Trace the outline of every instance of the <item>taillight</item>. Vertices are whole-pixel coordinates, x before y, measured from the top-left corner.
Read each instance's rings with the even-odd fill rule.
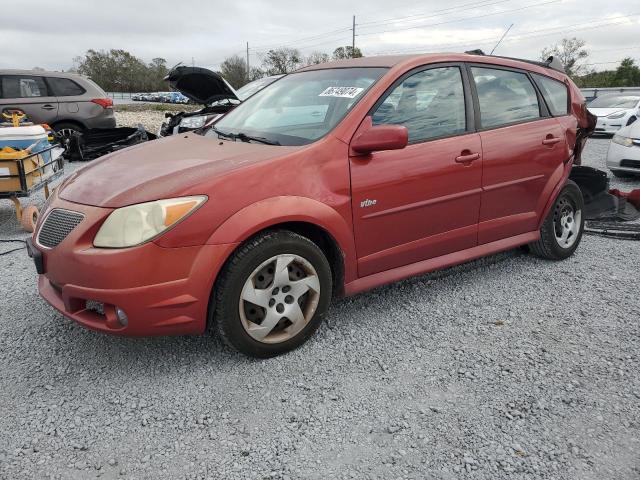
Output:
[[[113,106],[113,100],[110,98],[99,98],[97,99],[93,99],[90,101],[96,104],[97,104],[106,109],[107,108],[112,108]]]

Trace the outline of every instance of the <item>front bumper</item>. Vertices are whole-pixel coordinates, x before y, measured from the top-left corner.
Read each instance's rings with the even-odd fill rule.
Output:
[[[120,335],[137,336],[192,334],[202,333],[205,329],[210,295],[214,281],[225,260],[237,244],[205,245],[174,248],[166,248],[150,242],[140,246],[122,249],[103,249],[93,247],[92,240],[96,230],[110,210],[76,204],[57,199],[50,208],[64,208],[83,213],[86,217],[59,245],[50,249],[36,243],[39,226],[33,236],[32,252],[41,257],[43,273],[39,275],[38,285],[41,296],[63,315],[91,329]],[[116,314],[116,306],[127,315],[124,323]]]
[[[621,128],[626,125],[627,120],[626,116],[619,119],[609,119],[605,117],[598,117],[595,129],[593,133],[598,134],[614,134]]]
[[[640,145],[636,145],[628,147],[611,142],[607,154],[607,158],[606,163],[608,168],[613,171],[640,174]]]

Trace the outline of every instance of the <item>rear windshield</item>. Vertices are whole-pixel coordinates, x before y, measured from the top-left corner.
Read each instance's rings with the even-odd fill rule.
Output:
[[[592,101],[589,105],[589,107],[598,108],[633,108],[637,105],[640,100],[640,96],[605,96],[601,97],[598,97]]]
[[[308,71],[288,75],[258,92],[222,118],[214,127],[223,135],[248,135],[283,145],[302,145],[310,143],[322,137],[332,130],[354,105],[363,97],[365,93],[387,70],[386,68],[341,68]]]

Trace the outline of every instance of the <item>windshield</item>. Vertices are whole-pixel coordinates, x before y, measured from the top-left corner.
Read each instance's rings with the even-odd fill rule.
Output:
[[[244,100],[251,96],[260,90],[264,88],[274,82],[281,77],[280,75],[278,76],[272,76],[259,79],[253,81],[247,84],[240,88],[236,92],[237,96],[240,100]]]
[[[290,74],[257,93],[221,119],[214,127],[222,134],[238,138],[250,136],[262,138],[281,145],[305,145],[322,137],[334,128],[337,124],[364,94],[366,90],[386,72],[387,68],[342,68],[310,71]]]
[[[596,98],[587,106],[594,108],[634,108],[638,103],[640,101],[640,97],[634,96],[605,96]]]

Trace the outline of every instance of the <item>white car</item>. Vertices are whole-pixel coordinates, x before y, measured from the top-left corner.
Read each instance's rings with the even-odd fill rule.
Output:
[[[621,128],[631,124],[640,116],[640,96],[632,95],[609,95],[598,97],[588,104],[588,110],[592,113],[597,116],[597,124],[594,133],[614,134]]]
[[[607,154],[607,166],[616,177],[628,177],[634,175],[640,175],[640,121],[637,121],[632,124],[621,129],[613,136]]]

